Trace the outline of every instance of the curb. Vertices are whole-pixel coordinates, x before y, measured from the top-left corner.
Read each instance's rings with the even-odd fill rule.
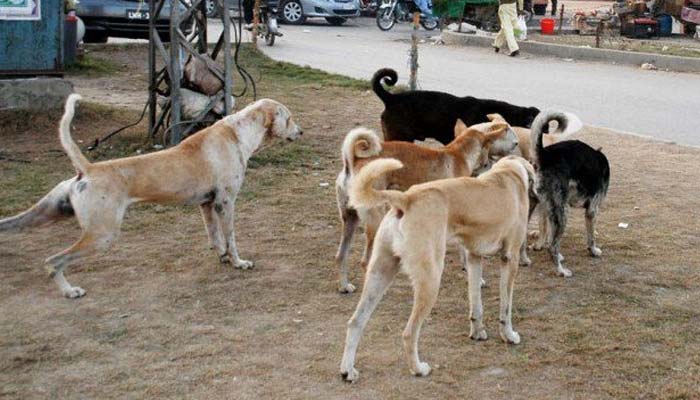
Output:
[[[700,58],[685,57],[636,52],[628,52],[617,50],[601,49],[535,42],[519,42],[520,51],[530,54],[573,59],[577,60],[606,62],[639,67],[645,63],[651,63],[661,70],[666,70],[678,72],[685,72],[700,73]],[[493,41],[492,37],[443,31],[442,38],[445,44],[453,45],[490,47]]]

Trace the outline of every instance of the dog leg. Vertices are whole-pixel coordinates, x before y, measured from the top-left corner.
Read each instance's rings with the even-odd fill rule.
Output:
[[[62,294],[68,298],[78,298],[85,295],[86,291],[79,287],[70,285],[64,275],[64,269],[86,255],[97,250],[104,250],[108,249],[113,241],[115,235],[105,234],[97,236],[90,234],[84,233],[80,240],[69,248],[61,252],[50,257],[46,261],[46,270],[58,286]]]
[[[352,293],[356,290],[355,286],[350,283],[348,279],[348,269],[347,260],[350,247],[354,233],[359,222],[359,217],[356,211],[350,208],[343,208],[340,211],[342,225],[343,227],[341,239],[335,259],[339,274],[339,291],[342,293]]]
[[[418,344],[420,332],[423,323],[431,311],[437,298],[443,266],[443,264],[432,260],[426,259],[423,261],[430,264],[424,266],[413,264],[410,268],[420,269],[427,268],[413,273],[417,275],[412,277],[414,292],[414,302],[411,315],[402,336],[406,358],[409,364],[411,373],[416,376],[426,376],[430,374],[431,368],[428,363],[420,361],[418,353]],[[475,286],[479,286],[477,278]]]
[[[362,258],[361,264],[362,268],[366,270],[371,255],[375,237],[379,226],[383,218],[384,214],[382,210],[378,209],[372,209],[364,213],[363,220],[365,223],[365,247]]]
[[[468,273],[468,257],[469,253],[468,251],[464,246],[460,245],[459,247],[460,263],[462,266],[462,270],[466,273]],[[483,288],[487,287],[487,284],[483,277],[480,277],[480,287]],[[469,275],[466,276],[469,278]]]
[[[551,230],[547,213],[543,203],[540,203],[537,207],[535,211],[538,216],[539,227],[539,231],[536,243],[533,246],[533,250],[539,251],[546,247],[551,242],[550,235]]]
[[[585,216],[587,235],[587,244],[589,252],[592,257],[600,257],[602,253],[601,249],[596,246],[595,233],[595,223],[597,215],[598,210],[597,205],[591,205],[586,209]]]
[[[501,338],[506,342],[512,344],[520,344],[520,335],[512,329],[512,301],[515,278],[517,274],[519,261],[517,256],[513,257],[506,256],[501,267],[500,292],[500,314],[499,319],[501,326]]]
[[[562,265],[564,258],[560,252],[560,245],[563,234],[565,230],[567,217],[566,214],[566,208],[563,206],[555,205],[549,203],[548,211],[552,238],[552,242],[549,247],[551,259],[556,265],[558,274],[564,277],[572,277],[572,272],[568,269]],[[562,202],[557,204],[566,204]]]
[[[354,367],[356,353],[363,330],[376,307],[399,270],[398,258],[394,256],[388,243],[380,243],[373,253],[365,279],[360,300],[353,315],[347,324],[347,331],[344,351],[340,368],[341,375],[345,381],[354,382],[359,378],[359,373]]]
[[[221,261],[226,255],[226,249],[221,230],[218,218],[214,211],[214,207],[213,203],[207,203],[200,205],[200,208],[208,235],[210,243],[210,248],[215,251]]]
[[[532,263],[527,253],[527,240],[525,240],[521,246],[520,249],[520,260],[519,265],[522,266],[530,266]]]
[[[482,270],[481,257],[467,254],[467,266],[469,286],[469,293],[468,291],[470,310],[470,338],[473,340],[487,340],[488,338],[483,322],[483,307],[481,295],[481,285],[475,283],[480,281],[482,276]]]
[[[215,200],[214,208],[219,218],[227,245],[226,255],[221,257],[221,262],[225,263],[231,262],[236,268],[244,269],[245,270],[254,267],[254,263],[251,261],[240,259],[237,249],[235,237],[234,216],[235,207],[234,206],[236,197],[230,194],[229,196]]]

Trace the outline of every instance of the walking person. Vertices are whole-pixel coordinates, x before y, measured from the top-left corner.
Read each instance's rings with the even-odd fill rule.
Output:
[[[506,42],[510,51],[509,56],[514,57],[519,55],[519,47],[515,38],[514,29],[517,25],[518,14],[523,12],[523,0],[504,0],[499,0],[499,6],[498,13],[501,27],[493,44],[494,50],[497,54]],[[517,9],[516,6],[516,1],[517,1]]]

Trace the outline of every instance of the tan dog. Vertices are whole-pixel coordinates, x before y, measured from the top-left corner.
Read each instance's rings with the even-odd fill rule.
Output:
[[[236,267],[246,269],[252,267],[254,263],[239,258],[234,236],[234,203],[243,181],[247,161],[267,137],[276,136],[292,140],[302,134],[301,129],[292,121],[290,112],[284,105],[272,100],[259,100],[240,111],[191,136],[175,147],[150,154],[95,163],[90,163],[70,136],[70,124],[74,115],[75,104],[81,97],[76,94],[69,96],[59,130],[61,143],[77,172],[77,176],[59,184],[32,208],[16,216],[0,220],[0,231],[16,230],[41,225],[74,215],[84,231],[79,241],[69,248],[47,259],[47,269],[65,296],[72,299],[85,295],[83,288],[70,286],[62,273],[67,266],[98,250],[107,250],[117,239],[124,214],[130,205],[137,202],[182,203],[200,206],[212,247],[218,254],[221,262],[232,262]]]
[[[487,336],[483,323],[480,279],[482,271],[481,257],[501,254],[500,307],[501,337],[509,343],[518,344],[520,340],[519,334],[513,330],[511,321],[513,288],[519,262],[519,251],[526,239],[529,202],[529,190],[533,189],[534,169],[525,159],[515,156],[508,156],[498,162],[487,172],[476,178],[465,177],[440,180],[413,186],[406,192],[391,190],[375,190],[376,183],[388,173],[401,169],[403,163],[394,159],[378,159],[365,166],[354,179],[350,192],[350,205],[359,208],[373,208],[389,202],[391,208],[383,220],[377,233],[360,300],[348,326],[345,347],[340,369],[345,380],[354,381],[359,377],[354,365],[357,347],[364,328],[386,290],[400,269],[409,275],[414,288],[413,310],[403,334],[405,355],[413,375],[426,376],[432,371],[428,364],[420,361],[418,354],[419,331],[436,301],[444,265],[447,241],[455,240],[468,250],[468,272],[471,328],[470,337],[476,340],[486,340]]]
[[[356,210],[348,205],[348,188],[351,184],[353,176],[370,161],[379,157],[391,157],[401,160],[407,168],[388,174],[377,182],[378,188],[389,188],[405,190],[413,185],[439,179],[472,175],[477,171],[488,165],[490,149],[496,147],[501,151],[511,151],[518,145],[514,133],[508,130],[506,123],[488,123],[482,128],[484,133],[474,129],[470,129],[459,119],[455,126],[455,139],[446,147],[435,149],[400,141],[381,143],[379,136],[372,131],[365,128],[357,128],[348,133],[343,143],[342,154],[344,168],[337,177],[336,184],[337,203],[343,227],[341,239],[335,260],[339,271],[339,290],[343,293],[353,293],[356,287],[349,282],[347,260],[353,234],[360,220],[365,223],[366,241],[362,264],[364,269],[369,259],[374,236],[385,212],[384,207]]]
[[[356,350],[363,330],[376,306],[400,269],[409,275],[414,288],[413,309],[403,334],[404,351],[412,373],[420,377],[430,374],[430,366],[418,359],[418,338],[421,326],[435,304],[445,261],[446,245],[454,239],[468,250],[469,296],[472,340],[487,340],[483,322],[481,295],[481,257],[500,254],[502,258],[500,291],[501,303],[500,309],[501,337],[508,343],[519,344],[520,336],[513,329],[511,320],[512,312],[513,287],[518,269],[519,252],[526,238],[529,201],[529,190],[533,189],[534,169],[524,158],[509,156],[497,162],[488,172],[476,178],[466,177],[440,180],[413,186],[406,192],[391,190],[375,190],[375,184],[386,174],[400,169],[403,165],[400,161],[392,159],[376,160],[367,165],[354,177],[350,193],[350,203],[353,207],[370,208],[389,203],[392,207],[382,221],[377,233],[360,300],[348,326],[345,349],[339,371],[347,381],[355,381],[359,376],[354,367]]]

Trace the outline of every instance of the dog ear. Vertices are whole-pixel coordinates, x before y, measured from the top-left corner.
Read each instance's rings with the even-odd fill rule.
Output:
[[[455,124],[454,131],[454,136],[455,138],[459,136],[467,130],[470,128],[462,121],[462,120],[458,118]]]
[[[493,114],[488,114],[487,117],[488,120],[494,122],[505,122],[505,120],[500,114],[496,113],[491,113]]]
[[[486,138],[487,142],[492,142],[496,140],[500,139],[507,130],[509,126],[506,122],[493,122],[486,133]]]

